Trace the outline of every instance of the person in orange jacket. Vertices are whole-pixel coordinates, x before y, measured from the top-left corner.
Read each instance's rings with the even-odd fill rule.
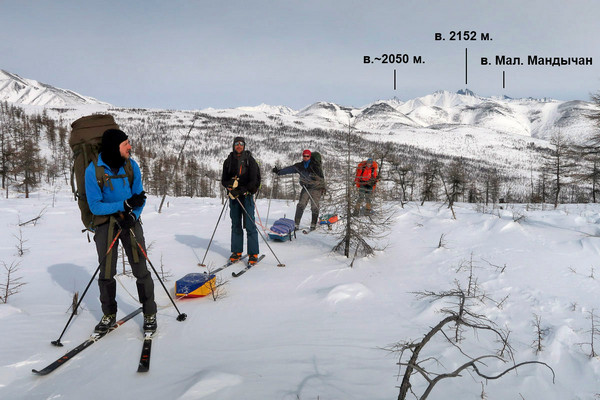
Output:
[[[363,201],[364,199],[365,203],[366,214],[370,214],[372,210],[371,202],[373,190],[376,186],[378,179],[378,163],[371,158],[368,159],[359,163],[356,170],[355,183],[359,192],[358,199],[354,209],[354,215],[358,215]]]

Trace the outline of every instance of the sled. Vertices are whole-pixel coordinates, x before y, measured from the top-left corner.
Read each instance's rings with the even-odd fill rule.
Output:
[[[331,225],[337,222],[338,222],[339,218],[337,214],[326,214],[324,215],[319,217],[319,225],[327,225],[329,230],[331,230]]]
[[[176,297],[203,297],[211,293],[215,286],[215,275],[202,273],[191,273],[186,275],[182,278],[176,281],[175,288]]]
[[[273,240],[283,242],[291,240],[295,230],[295,224],[293,220],[285,218],[281,218],[276,220],[273,225],[270,229],[268,233],[268,237]]]

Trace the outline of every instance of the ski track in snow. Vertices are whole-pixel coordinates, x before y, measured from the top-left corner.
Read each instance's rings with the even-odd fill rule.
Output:
[[[228,387],[234,386],[242,384],[243,380],[242,376],[233,375],[225,373],[220,373],[212,371],[210,372],[206,372],[200,373],[195,376],[189,378],[188,380],[197,380],[196,384],[190,381],[191,385],[185,392],[185,393],[177,398],[179,400],[192,400],[204,398],[218,392]]]

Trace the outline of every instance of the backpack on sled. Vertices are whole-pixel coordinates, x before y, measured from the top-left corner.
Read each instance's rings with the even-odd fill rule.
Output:
[[[319,217],[319,225],[327,225],[329,230],[332,230],[331,225],[337,222],[338,222],[339,218],[337,214],[326,214]]]
[[[295,234],[295,221],[287,218],[280,218],[274,222],[273,226],[269,229],[268,237],[273,240],[282,242],[287,241],[292,239],[292,235]]]

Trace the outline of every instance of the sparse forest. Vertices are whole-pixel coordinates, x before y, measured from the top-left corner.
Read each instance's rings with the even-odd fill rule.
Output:
[[[270,116],[268,121],[260,121],[245,113],[239,118],[217,117],[206,114],[194,114],[196,120],[178,163],[177,156],[182,147],[185,134],[191,127],[191,119],[182,119],[172,112],[114,108],[110,110],[123,130],[130,136],[134,156],[140,163],[146,192],[157,195],[197,197],[222,197],[220,182],[222,163],[230,150],[231,139],[236,136],[246,136],[249,148],[261,166],[263,181],[259,196],[294,200],[299,190],[293,178],[283,177],[277,179],[268,172],[276,165],[282,166],[297,162],[301,149],[308,148],[323,154],[329,200],[345,196],[347,171],[369,156],[380,162],[380,180],[376,193],[378,201],[415,202],[433,201],[446,202],[450,208],[454,202],[482,203],[488,206],[500,203],[548,203],[552,204],[597,202],[598,192],[600,141],[597,136],[583,143],[570,143],[558,129],[552,133],[548,148],[538,147],[532,144],[530,149],[539,154],[539,162],[530,166],[529,177],[518,173],[504,160],[479,160],[469,156],[455,157],[438,154],[416,147],[385,141],[385,137],[354,130],[327,130],[304,127],[300,120],[293,126],[285,124],[275,116]],[[60,109],[31,115],[19,107],[5,102],[0,104],[0,172],[2,187],[5,196],[18,192],[26,197],[43,183],[48,185],[69,184],[71,153],[68,143],[71,121],[62,118]],[[596,124],[600,119],[599,112],[589,116]],[[593,96],[595,104],[600,104],[599,96]]]

